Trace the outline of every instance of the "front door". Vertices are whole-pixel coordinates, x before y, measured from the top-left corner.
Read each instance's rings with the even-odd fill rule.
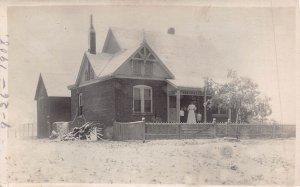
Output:
[[[169,122],[177,122],[177,116],[176,101],[176,96],[169,96],[169,107],[168,105],[169,109]]]

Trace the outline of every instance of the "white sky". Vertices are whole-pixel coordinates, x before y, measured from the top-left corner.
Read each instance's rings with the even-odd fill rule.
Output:
[[[9,55],[9,92],[10,96],[9,115],[9,120],[12,124],[36,121],[36,104],[34,100],[34,96],[38,78],[40,72],[67,73],[74,77],[74,82],[82,59],[83,53],[88,47],[89,14],[94,14],[94,24],[97,34],[97,52],[102,49],[107,30],[111,26],[131,29],[143,29],[151,31],[165,32],[169,26],[175,27],[177,35],[202,36],[208,40],[223,57],[223,60],[236,70],[241,75],[253,78],[259,85],[262,92],[272,98],[273,118],[280,121],[280,112],[276,72],[275,53],[271,9],[261,7],[257,8],[243,7],[216,7],[212,6],[196,7],[187,6],[183,7],[151,6],[143,6],[83,6],[31,7],[10,7],[8,11]],[[273,8],[277,49],[281,98],[284,123],[295,123],[296,73],[296,24],[294,8]]]

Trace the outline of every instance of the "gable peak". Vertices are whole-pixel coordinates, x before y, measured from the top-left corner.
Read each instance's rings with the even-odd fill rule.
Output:
[[[122,50],[121,49],[121,48],[113,33],[111,26],[108,30],[104,45],[103,46],[102,52],[105,53],[114,54]]]

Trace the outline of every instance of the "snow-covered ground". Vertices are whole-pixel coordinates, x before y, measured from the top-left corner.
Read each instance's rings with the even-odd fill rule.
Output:
[[[15,139],[11,139],[9,143],[8,170],[8,181],[14,183],[25,182],[34,183],[39,182],[48,183],[46,182],[57,183],[65,182],[74,183],[82,182],[89,183],[136,183],[195,184],[270,185],[293,185],[294,178],[295,146],[295,139],[255,140],[242,140],[239,142],[229,142],[222,139],[178,140],[163,140],[147,141],[144,143],[140,141],[126,142],[104,141],[93,142],[83,141],[63,142],[45,139],[41,140],[33,139],[21,140]]]

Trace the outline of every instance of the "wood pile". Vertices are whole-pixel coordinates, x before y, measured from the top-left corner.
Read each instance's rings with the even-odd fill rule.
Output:
[[[75,140],[91,140],[92,135],[93,136],[96,137],[97,140],[103,140],[103,128],[101,124],[99,123],[92,122],[88,122],[86,123],[80,127],[74,127],[71,132],[63,136],[62,140],[64,141]]]

